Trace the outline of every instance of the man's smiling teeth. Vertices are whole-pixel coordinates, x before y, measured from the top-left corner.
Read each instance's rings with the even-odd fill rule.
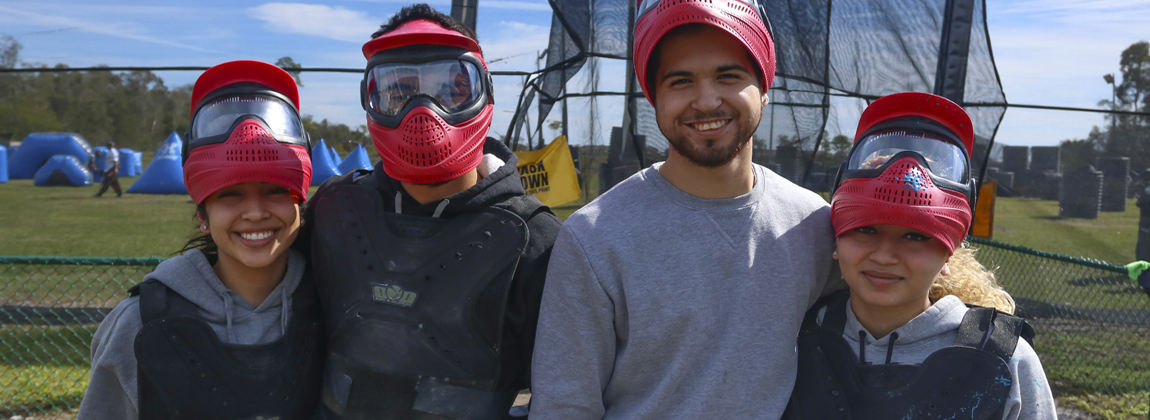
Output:
[[[728,120],[721,120],[707,123],[697,124],[692,124],[697,130],[704,131],[716,129],[722,127]]]
[[[240,235],[243,239],[250,240],[261,240],[269,238],[273,235],[273,231],[265,231],[267,232],[244,233],[240,233]]]

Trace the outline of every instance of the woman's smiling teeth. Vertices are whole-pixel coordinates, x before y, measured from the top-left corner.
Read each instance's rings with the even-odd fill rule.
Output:
[[[273,235],[274,231],[264,231],[266,232],[261,232],[241,233],[239,234],[243,239],[256,241],[266,239]]]
[[[705,131],[717,129],[721,127],[726,124],[730,120],[720,120],[704,123],[698,123],[690,124],[699,131]]]

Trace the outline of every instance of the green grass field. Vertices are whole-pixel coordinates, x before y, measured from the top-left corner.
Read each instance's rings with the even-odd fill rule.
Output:
[[[192,215],[194,207],[187,195],[158,195],[126,194],[121,199],[108,192],[101,198],[91,197],[100,187],[35,187],[30,180],[12,180],[0,186],[0,236],[0,255],[44,256],[165,257],[178,250],[195,231]],[[1133,261],[1137,235],[1139,210],[1131,199],[1123,213],[1104,213],[1096,220],[1058,218],[1058,202],[1024,198],[999,198],[996,203],[993,240],[1050,252],[1120,264]],[[554,212],[563,220],[594,197],[593,193],[580,200],[555,207]],[[597,178],[591,178],[586,189],[598,192]],[[125,191],[137,178],[121,178]]]
[[[12,180],[0,189],[0,255],[111,257],[166,257],[180,248],[196,228],[191,218],[194,207],[187,196],[126,194],[122,199],[108,193],[102,198],[90,197],[99,187],[34,187],[31,180]],[[1150,349],[1150,338],[1132,330],[1129,334],[1083,330],[1047,336],[1036,344],[1054,384],[1064,392],[1062,401],[1104,419],[1146,418],[1147,391],[1139,389],[1150,369],[1143,357]],[[96,325],[57,327],[3,326],[0,334],[0,417],[48,412],[68,418],[67,407],[77,407],[87,383],[88,363],[86,351]],[[1131,199],[1125,213],[1105,213],[1097,220],[1059,219],[1057,202],[1014,198],[998,198],[993,240],[1062,254],[1124,264],[1134,259],[1139,211]],[[122,290],[141,279],[150,267],[23,266],[0,266],[0,304],[47,306],[111,306],[124,297]],[[1036,268],[1033,276],[1050,280],[1041,284],[1021,284],[1005,278],[1000,281],[1017,296],[1053,302],[1071,302],[1074,306],[1122,309],[1146,309],[1142,299],[1118,300],[1114,297],[1142,293],[1118,276],[1079,279],[1055,264]],[[596,195],[585,194],[583,199],[553,208],[563,220]],[[586,189],[597,192],[597,181],[592,177]],[[120,183],[126,190],[136,178],[124,178]],[[1106,384],[1094,385],[1091,378],[1109,378]]]

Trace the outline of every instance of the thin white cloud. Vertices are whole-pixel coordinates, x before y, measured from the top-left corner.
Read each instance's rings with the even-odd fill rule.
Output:
[[[1044,0],[1036,1],[1032,0],[1021,2],[1008,6],[1001,10],[1002,13],[1085,13],[1092,14],[1134,8],[1144,8],[1147,4],[1145,0],[1094,0],[1090,1],[1072,0]]]
[[[493,0],[483,0],[480,4],[480,12],[489,9],[504,9],[534,11],[553,11],[547,1],[515,1]],[[353,0],[355,1],[377,3],[396,3],[411,4],[413,0]],[[449,0],[427,0],[421,2],[436,6],[449,6],[453,3]]]
[[[380,24],[381,20],[371,18],[365,13],[340,7],[297,3],[268,3],[248,9],[249,16],[264,21],[268,30],[275,32],[307,35],[352,42],[363,42],[368,39],[374,28]]]
[[[485,0],[481,5],[482,8],[508,9],[517,10],[542,11],[552,11],[551,6],[546,2],[538,3],[534,2],[514,1]]]
[[[138,25],[111,21],[105,22],[88,21],[55,14],[44,14],[2,6],[0,6],[0,11],[9,15],[22,18],[23,22],[54,28],[75,28],[75,30],[161,45],[178,48],[209,53],[219,53],[216,51],[203,48],[198,46],[175,42],[163,38],[146,35],[140,32]]]

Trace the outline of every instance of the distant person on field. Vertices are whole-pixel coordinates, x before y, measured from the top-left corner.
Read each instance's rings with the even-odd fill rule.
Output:
[[[116,193],[117,197],[122,197],[122,192],[118,180],[119,158],[119,153],[116,149],[113,140],[106,143],[107,152],[102,154],[98,151],[96,152],[97,158],[103,157],[106,169],[103,174],[104,177],[101,188],[98,193],[94,194],[94,197],[101,197],[104,192],[111,186]]]
[[[804,312],[827,290],[841,285],[830,258],[834,245],[828,204],[819,196],[752,162],[752,137],[761,119],[776,70],[775,52],[764,10],[757,0],[643,0],[639,9],[634,44],[635,70],[645,94],[654,107],[658,126],[672,145],[667,160],[635,174],[572,215],[562,227],[548,270],[533,362],[531,418],[535,420],[632,419],[644,420],[779,419],[795,382],[797,359],[795,341]]]
[[[311,420],[319,402],[325,338],[315,287],[303,254],[291,248],[300,230],[302,209],[311,180],[310,144],[298,113],[298,92],[293,76],[270,64],[254,61],[232,61],[207,69],[193,85],[191,131],[184,149],[183,179],[196,208],[198,235],[187,243],[184,254],[162,262],[101,322],[91,344],[91,378],[77,417],[81,420],[258,420]]]
[[[853,148],[832,197],[832,217],[838,242],[834,256],[850,289],[824,299],[807,313],[799,338],[799,372],[786,420],[866,418],[883,419],[957,418],[995,420],[1053,420],[1057,418],[1051,391],[1039,359],[1028,341],[1035,333],[1023,319],[1010,315],[1016,309],[1012,298],[995,283],[994,275],[974,259],[974,252],[963,241],[971,224],[976,183],[969,166],[974,137],[970,118],[962,108],[943,97],[910,91],[877,99],[862,113]]]

